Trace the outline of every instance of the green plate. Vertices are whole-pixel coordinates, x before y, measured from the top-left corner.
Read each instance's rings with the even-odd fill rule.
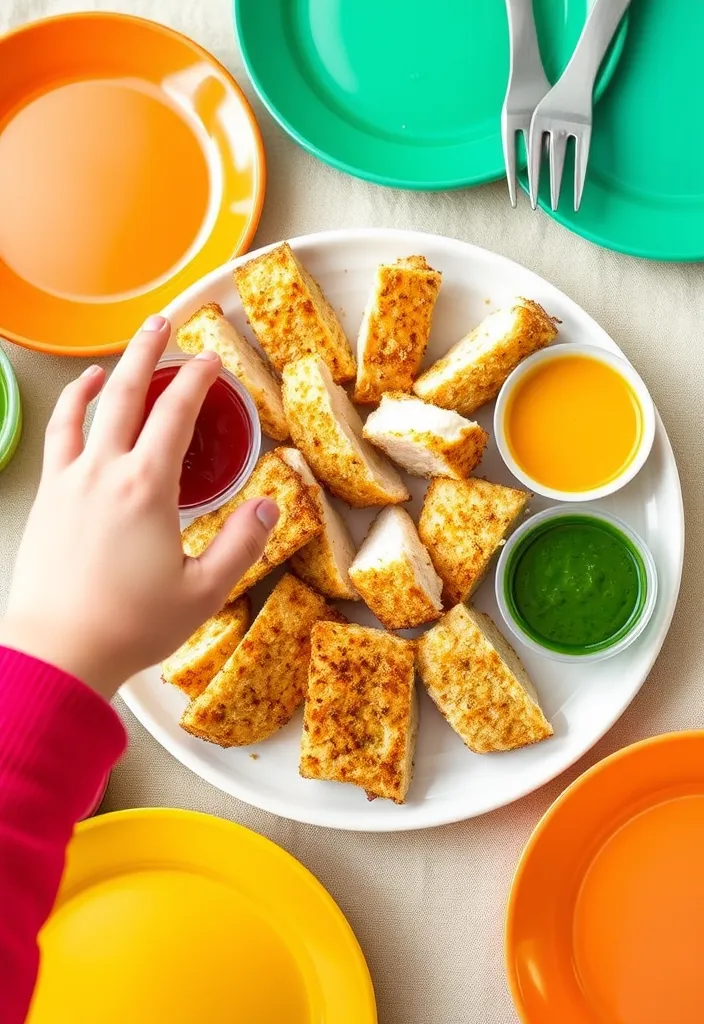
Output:
[[[629,31],[616,81],[594,115],[594,128],[587,179],[580,210],[573,212],[572,163],[566,164],[559,211],[550,212],[549,183],[545,166],[541,180],[540,206],[563,225],[594,243],[632,255],[660,260],[699,261],[704,259],[704,135],[700,126],[702,87],[702,45],[704,38],[704,4],[699,0],[638,0],[631,5]],[[528,191],[524,175],[522,185]]]
[[[22,407],[18,384],[11,363],[1,348],[0,350],[0,472],[6,467],[12,458],[20,441],[22,429]]]
[[[419,190],[458,188],[497,179],[504,174],[499,119],[509,73],[508,32],[504,0],[265,0],[235,0],[235,17],[240,47],[248,72],[262,100],[284,129],[306,149],[338,169],[380,184]],[[534,0],[534,9],[546,74],[554,82],[570,58],[590,5],[589,0]],[[596,95],[606,86],[620,55],[627,28],[623,24],[602,69]]]

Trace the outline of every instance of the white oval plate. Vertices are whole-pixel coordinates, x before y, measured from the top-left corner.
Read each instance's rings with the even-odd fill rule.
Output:
[[[414,776],[406,805],[400,806],[378,799],[372,802],[355,786],[304,780],[297,774],[301,713],[273,738],[253,748],[222,749],[189,736],[177,725],[186,700],[177,690],[162,683],[156,667],[128,681],[120,693],[139,720],[170,753],[211,784],[244,801],[281,816],[318,825],[362,831],[392,831],[434,826],[475,816],[512,802],[548,782],[582,756],[618,719],[643,684],[662,645],[675,608],[683,561],[684,533],[682,497],[675,459],[659,415],[653,451],[641,472],[623,491],[594,504],[626,520],[648,543],[658,568],[660,592],[655,613],[643,635],[624,653],[595,666],[565,666],[515,644],[540,694],[541,704],[556,733],[549,741],[515,752],[480,756],[470,753],[423,692]],[[377,264],[419,253],[444,274],[426,362],[433,362],[491,310],[520,295],[535,299],[562,322],[558,341],[587,343],[620,352],[609,336],[576,304],[540,277],[507,259],[461,241],[414,232],[364,229],[323,233],[292,240],[292,246],[338,310],[351,340],[355,338]],[[257,254],[248,254],[217,270],[186,291],[164,311],[177,327],[203,303],[217,301],[238,328],[252,339],[232,281],[232,268]],[[515,483],[492,442],[477,473],[497,482]],[[504,633],[509,633],[496,607],[492,573],[478,591],[475,604],[494,618]],[[356,540],[360,543],[376,510],[350,510],[342,505]],[[347,617],[365,624],[380,625],[362,603],[342,604]],[[407,477],[413,497],[409,509],[417,520],[426,483]],[[273,584],[271,576],[252,592],[255,612]],[[479,411],[478,420],[492,432],[492,403]],[[554,503],[537,497],[530,505],[534,512]]]

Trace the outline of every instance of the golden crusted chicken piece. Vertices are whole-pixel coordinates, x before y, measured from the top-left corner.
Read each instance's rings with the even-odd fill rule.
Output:
[[[386,633],[352,624],[341,625],[330,622],[319,622],[313,627],[311,656],[301,749],[300,773],[306,778],[351,783],[364,788],[369,798],[381,797],[403,804],[410,784],[417,725],[417,711],[414,675],[414,648],[412,643]]]
[[[506,537],[516,525],[532,495],[523,491],[475,478],[460,481],[438,478],[431,481],[426,493],[419,522],[419,536],[428,550],[436,570],[444,582],[444,598],[447,604],[454,604],[467,599],[481,582],[489,568],[493,558],[503,544]]]
[[[183,531],[182,538],[185,553],[193,557],[200,556],[223,527],[233,511],[249,499],[267,497],[276,502],[280,511],[280,517],[270,535],[261,558],[250,567],[235,585],[227,600],[233,601],[322,531],[323,523],[318,505],[301,478],[280,456],[278,449],[261,456],[249,480],[242,490],[222,507],[198,518]]]
[[[186,353],[196,355],[206,349],[217,352],[225,368],[231,372],[249,393],[257,409],[263,433],[276,440],[283,441],[288,438],[289,432],[284,414],[279,383],[268,366],[259,354],[237,331],[224,316],[221,307],[214,302],[201,307],[176,332],[175,338],[180,349]]]
[[[336,495],[353,507],[394,504],[409,500],[410,495],[392,464],[362,437],[362,421],[343,388],[335,384],[325,362],[314,356],[308,356],[288,365],[283,373],[283,392],[284,406],[294,442],[303,454],[313,473]]]
[[[336,382],[344,382],[354,378],[356,371],[355,359],[341,324],[317,282],[300,263],[287,242],[243,264],[234,271],[234,278],[246,315],[259,343],[277,371],[281,373],[287,363],[309,354],[316,354],[326,362]]]
[[[180,689],[191,699],[199,695],[207,686],[236,648],[249,627],[250,619],[250,599],[245,595],[225,607],[209,619],[172,655],[162,663],[162,679]]]
[[[431,405],[414,396],[396,392],[383,395],[380,406],[369,415],[363,429],[363,436],[411,474],[424,477],[442,476],[454,479],[465,479],[481,461],[489,437],[479,424],[464,418],[455,412]]]
[[[235,651],[201,695],[188,706],[181,719],[181,727],[194,736],[225,747],[249,745],[266,739],[285,725],[303,701],[306,689],[310,651],[310,635],[314,623],[322,618],[340,616],[321,596],[291,574],[285,574],[276,585],[250,629]]]
[[[423,256],[409,256],[391,265],[382,265],[377,268],[373,288],[360,328],[357,345],[358,365],[354,401],[361,404],[376,404],[385,391],[410,391],[426,350],[434,306],[440,289],[442,274],[430,267]]]
[[[411,628],[438,619],[442,610],[441,594],[443,585],[432,564],[429,554],[420,541],[415,525],[407,511],[397,507],[387,507],[377,515],[350,569],[350,576],[355,586],[370,609],[387,629],[394,630]]]
[[[529,299],[518,298],[513,306],[493,312],[456,344],[447,353],[416,380],[412,390],[421,398],[436,405],[468,415],[481,406],[495,398],[507,377],[523,359],[549,344],[557,335],[557,320],[547,314],[541,306]]]
[[[479,753],[511,750],[541,741],[553,735],[553,730],[540,709],[536,692],[519,657],[488,616],[459,603],[417,641],[417,662],[420,675],[433,701],[470,750]]]
[[[322,487],[316,480],[301,453],[296,448],[282,448],[277,451],[291,468],[295,470],[309,487],[311,494],[317,502],[324,525],[323,531],[292,555],[289,561],[291,568],[303,580],[329,598],[341,600],[357,600],[359,596],[352,584],[349,575],[349,569],[357,552],[347,525],[328,499]]]

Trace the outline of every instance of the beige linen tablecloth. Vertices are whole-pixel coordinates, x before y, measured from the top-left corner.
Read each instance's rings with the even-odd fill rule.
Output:
[[[339,227],[388,226],[411,228],[463,238],[519,261],[560,287],[606,328],[642,373],[659,408],[675,450],[684,490],[687,521],[687,556],[680,600],[668,640],[648,681],[620,722],[577,766],[541,791],[503,810],[454,826],[406,834],[376,835],[341,833],[280,820],[221,794],[172,759],[117,701],[130,735],[129,751],[114,773],[104,809],[160,805],[199,809],[240,822],[281,844],[318,876],[348,916],[368,959],[376,990],[381,1024],[513,1024],[516,1020],[503,975],[502,933],[505,902],[516,860],[536,821],[566,785],[596,760],[628,743],[655,733],[704,726],[704,639],[701,594],[704,577],[704,527],[701,490],[704,485],[704,275],[700,266],[653,264],[604,251],[574,236],[522,201],[517,212],[510,209],[503,183],[453,193],[417,194],[387,190],[345,176],[315,160],[289,140],[256,99],[243,70],[233,35],[231,0],[118,0],[89,4],[44,0],[0,0],[0,32],[27,20],[75,9],[116,9],[162,21],[196,39],[231,69],[252,101],[264,134],[269,166],[269,189],[255,246],[304,233]],[[0,341],[15,366],[24,398],[25,434],[13,464],[0,476],[0,610],[8,588],[11,564],[39,477],[43,428],[60,388],[83,368],[83,363],[32,354]]]

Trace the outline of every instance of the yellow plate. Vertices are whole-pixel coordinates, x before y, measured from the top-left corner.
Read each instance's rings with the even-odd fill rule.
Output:
[[[29,1024],[233,1024],[375,1024],[377,1019],[372,984],[363,954],[345,917],[321,884],[297,861],[270,841],[234,823],[194,812],[168,809],[141,809],[108,814],[79,825],[69,849],[67,865],[56,908],[40,936],[41,970]]]

